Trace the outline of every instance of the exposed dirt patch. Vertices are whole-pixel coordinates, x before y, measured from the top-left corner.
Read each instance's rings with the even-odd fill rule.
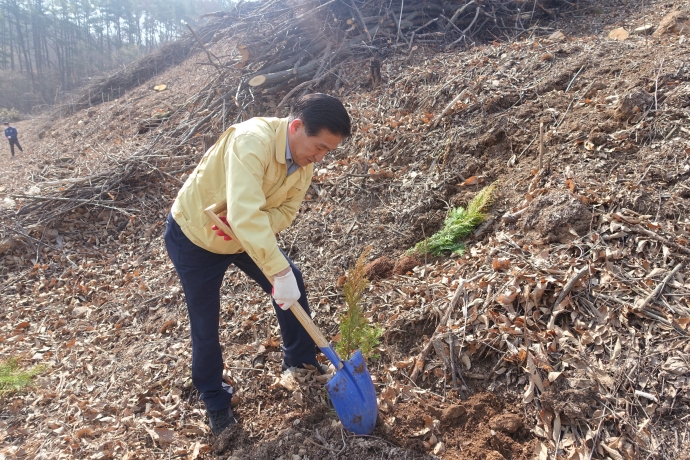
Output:
[[[372,280],[383,279],[389,277],[392,273],[396,262],[387,256],[382,256],[371,262],[366,265],[364,269],[366,278]]]
[[[536,198],[530,203],[527,211],[518,224],[521,229],[549,243],[570,241],[587,232],[591,225],[592,213],[578,198],[566,191],[550,193]]]
[[[393,274],[398,275],[402,275],[406,274],[410,271],[417,266],[421,264],[421,261],[417,257],[409,255],[403,255],[395,262],[395,266],[393,268]]]
[[[615,108],[613,112],[614,119],[621,121],[628,121],[634,123],[640,120],[646,110],[650,107],[650,104],[654,101],[654,97],[643,90],[635,90],[624,95],[619,103]],[[601,145],[600,141],[597,145]]]
[[[478,460],[489,458],[522,460],[531,458],[533,436],[524,427],[524,422],[517,406],[502,400],[493,393],[480,393],[471,396],[467,401],[458,401],[452,404],[447,403],[414,401],[397,405],[392,414],[385,417],[381,430],[387,433],[388,438],[411,449],[436,449],[436,453],[443,452],[443,458]],[[442,443],[442,447],[438,448],[438,443]],[[503,428],[497,431],[496,426]]]
[[[212,449],[215,454],[220,454],[232,448],[236,448],[247,443],[247,434],[244,428],[239,424],[235,424],[228,427],[213,439]]]

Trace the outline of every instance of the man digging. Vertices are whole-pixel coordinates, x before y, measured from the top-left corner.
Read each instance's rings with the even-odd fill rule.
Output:
[[[306,291],[301,272],[278,246],[276,235],[292,223],[311,182],[314,162],[318,162],[350,135],[350,118],[341,101],[324,94],[311,94],[297,100],[292,107],[288,118],[256,118],[231,126],[207,152],[180,190],[167,219],[165,241],[168,253],[179,276],[185,295],[190,322],[192,345],[192,379],[204,402],[212,431],[217,435],[236,421],[231,408],[232,389],[222,381],[223,361],[219,336],[220,288],[226,271],[232,263],[260,285],[265,292],[271,295],[282,335],[283,369],[313,365],[322,373],[326,370],[316,360],[314,342],[288,308],[296,301],[309,313]],[[204,212],[207,206],[227,200],[227,220],[237,239],[232,239],[210,223]],[[274,286],[269,282],[268,276],[274,277]]]
[[[16,145],[19,149],[19,150],[23,152],[23,150],[19,143],[18,138],[18,134],[17,129],[11,126],[9,122],[4,122],[4,133],[9,143],[11,152],[11,156],[14,157],[14,146]]]

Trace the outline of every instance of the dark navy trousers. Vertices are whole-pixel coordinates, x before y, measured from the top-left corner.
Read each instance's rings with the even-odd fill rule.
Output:
[[[264,291],[270,295],[272,288],[271,283],[251,258],[245,253],[225,255],[213,253],[197,246],[186,237],[171,215],[168,215],[165,236],[166,247],[170,258],[179,276],[185,294],[191,330],[192,352],[192,380],[208,410],[221,410],[230,406],[231,396],[222,386],[223,361],[219,336],[220,290],[224,275],[229,266],[233,264],[261,286]],[[314,342],[290,310],[284,311],[273,301],[282,336],[283,361],[286,365],[300,367],[304,364],[317,365]],[[301,294],[299,302],[306,312],[310,312],[302,275],[299,269],[287,258],[295,275]]]
[[[19,149],[19,150],[23,152],[23,150],[19,143],[18,138],[15,137],[13,138],[8,139],[10,147],[11,152],[11,156],[14,156],[14,146],[16,145]]]

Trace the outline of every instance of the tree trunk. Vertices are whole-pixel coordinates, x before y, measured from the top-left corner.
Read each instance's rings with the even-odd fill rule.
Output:
[[[29,45],[25,41],[23,37],[23,33],[21,24],[20,20],[19,7],[15,2],[11,7],[12,13],[15,19],[15,24],[17,33],[17,37],[21,55],[23,55],[24,59],[24,63],[27,71],[31,77],[32,91],[34,86],[34,77],[31,63],[30,58],[27,47]]]

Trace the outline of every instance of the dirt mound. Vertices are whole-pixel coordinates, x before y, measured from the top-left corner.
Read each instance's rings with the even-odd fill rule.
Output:
[[[660,37],[670,33],[677,34],[687,34],[690,30],[689,18],[687,11],[673,11],[662,18],[657,28],[653,34],[656,37]]]
[[[638,90],[625,95],[613,112],[613,116],[616,120],[623,121],[638,122],[641,118],[645,110],[650,107],[650,104],[654,101],[654,97],[643,90]],[[638,120],[633,119],[636,115]],[[594,143],[599,145],[602,143]]]
[[[501,414],[491,419],[489,425],[492,430],[499,431],[508,434],[513,434],[523,427],[524,423],[522,419],[519,415],[515,414]]]
[[[535,198],[529,205],[525,214],[518,223],[518,227],[530,234],[549,243],[559,242],[564,243],[580,237],[587,232],[591,225],[592,213],[577,197],[566,191],[557,191]]]
[[[395,261],[386,256],[382,256],[371,262],[366,265],[364,269],[365,271],[365,277],[369,280],[374,280],[386,278],[392,273],[395,265]]]
[[[393,270],[393,274],[400,275],[404,275],[411,271],[411,270],[422,263],[417,257],[409,255],[402,255],[395,263]]]

